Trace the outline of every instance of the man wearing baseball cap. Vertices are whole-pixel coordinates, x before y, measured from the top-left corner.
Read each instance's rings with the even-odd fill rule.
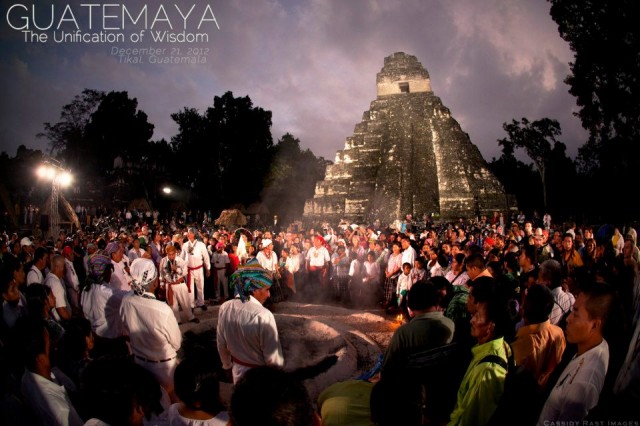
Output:
[[[18,256],[19,260],[24,264],[31,262],[33,258],[34,249],[33,242],[30,237],[23,237],[20,242],[21,250]]]

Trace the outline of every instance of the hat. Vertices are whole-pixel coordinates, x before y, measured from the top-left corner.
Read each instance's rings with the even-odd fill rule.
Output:
[[[194,235],[198,235],[198,232],[196,228],[194,227],[189,227],[188,229],[188,233],[193,233]]]
[[[539,227],[535,229],[534,236],[537,237],[541,237],[543,236],[543,232],[541,228]]]
[[[109,268],[113,269],[113,265],[110,258],[102,254],[96,253],[89,258],[88,263],[88,270],[90,277],[97,281],[101,279],[105,271]]]
[[[21,239],[20,244],[22,246],[29,246],[33,245],[33,243],[31,239],[27,237],[25,237]]]
[[[321,235],[316,235],[315,239],[321,243],[322,244],[326,243],[325,242],[325,241],[324,237],[320,236]]]
[[[224,249],[225,245],[223,242],[218,242],[215,246],[216,250],[222,248]]]
[[[271,286],[273,282],[271,273],[260,266],[259,262],[254,258],[248,260],[246,264],[239,266],[237,270],[231,275],[230,280],[234,290],[234,294],[240,298],[243,304],[252,291],[262,288],[267,288]]]
[[[346,243],[344,239],[341,238],[337,240],[337,244],[340,244],[341,243],[346,245]]]
[[[142,295],[144,291],[157,277],[157,268],[152,260],[144,258],[137,258],[131,263],[130,270],[130,274],[133,279],[131,286],[134,292],[138,295]]]
[[[485,240],[485,243],[491,246],[495,245],[495,240],[493,238],[489,237],[488,236]]]
[[[69,246],[65,246],[62,251],[63,256],[64,255],[67,255],[73,253],[73,249]]]
[[[268,239],[263,239],[261,243],[261,247],[264,248],[268,247],[271,243],[272,245],[272,240]]]
[[[118,251],[121,247],[119,243],[114,241],[111,241],[106,247],[104,251],[104,254],[108,256]]]

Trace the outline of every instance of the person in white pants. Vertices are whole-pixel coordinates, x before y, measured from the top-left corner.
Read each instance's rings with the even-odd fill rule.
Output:
[[[187,266],[185,261],[181,258],[177,256],[177,249],[173,246],[167,246],[166,251],[167,256],[162,259],[159,266],[161,287],[162,285],[166,291],[167,302],[172,308],[178,322],[181,323],[181,317],[191,322],[199,323],[199,319],[194,316],[192,306],[192,297],[186,283],[187,277]],[[182,309],[182,314],[179,313]]]
[[[204,278],[210,276],[210,258],[205,244],[201,241],[195,239],[197,231],[195,228],[189,228],[187,235],[188,241],[182,245],[182,251],[180,257],[186,261],[187,265],[187,285],[191,292],[192,308],[200,307],[204,311],[208,310],[204,300]]]

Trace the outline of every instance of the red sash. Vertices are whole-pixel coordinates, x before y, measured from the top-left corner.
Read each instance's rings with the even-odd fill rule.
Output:
[[[191,271],[194,271],[199,269],[203,267],[203,264],[200,265],[196,267],[188,267],[187,281],[187,285],[189,293],[191,293]]]

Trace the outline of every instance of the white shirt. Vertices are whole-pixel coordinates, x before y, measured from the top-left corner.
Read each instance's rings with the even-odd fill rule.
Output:
[[[190,419],[182,416],[179,412],[178,408],[180,404],[176,403],[171,405],[168,410],[165,411],[167,418],[167,422],[169,426],[227,426],[229,419],[229,415],[227,411],[223,411],[219,413],[213,418],[205,420]]]
[[[126,272],[125,267],[128,266],[128,262],[124,258],[119,262],[111,261],[114,268],[109,285],[113,290],[119,290],[127,292],[130,291],[130,284],[132,280],[130,274]]]
[[[243,303],[238,297],[224,303],[219,311],[217,330],[217,346],[224,370],[232,367],[232,356],[244,363],[260,366],[262,365],[283,366],[284,362],[283,354],[276,325],[275,318],[271,312],[262,306],[260,302],[252,296]]]
[[[316,267],[324,267],[326,263],[330,262],[330,258],[329,254],[327,250],[324,246],[317,248],[314,246],[307,251],[306,260],[309,261],[309,266]]]
[[[554,303],[550,317],[550,322],[557,326],[565,312],[569,312],[575,302],[575,297],[570,293],[565,292],[562,287],[558,287],[550,291],[554,298]]]
[[[138,258],[141,258],[144,252],[145,251],[140,248],[137,249],[133,248],[129,250],[128,255],[130,262],[134,262],[132,261]]]
[[[55,308],[65,308],[69,306],[69,304],[67,300],[65,288],[62,282],[56,275],[49,271],[45,280],[44,284],[51,288],[53,295],[55,296],[56,302]]]
[[[170,261],[168,257],[165,257],[161,260],[159,268],[160,276],[160,280],[162,283],[175,282],[179,280],[179,278],[188,276],[188,269],[186,265],[186,261],[176,255],[174,261]]]
[[[230,263],[230,260],[228,254],[223,249],[223,251],[219,253],[216,250],[213,254],[212,259],[214,268],[218,269],[222,268],[226,268],[226,265]]]
[[[406,264],[404,263],[410,263],[412,269],[416,258],[416,253],[415,249],[411,246],[408,247],[402,253],[402,265]]]
[[[182,336],[175,316],[171,308],[166,303],[156,300],[153,294],[144,292],[144,296],[138,296],[131,292],[123,297],[120,309],[120,316],[125,332],[129,335],[133,354],[147,359],[159,361],[176,357],[182,341]]]
[[[65,275],[64,279],[67,286],[72,288],[77,291],[79,291],[79,279],[76,273],[75,268],[72,262],[65,258]]]
[[[365,276],[363,277],[364,281],[371,285],[372,284],[378,284],[380,280],[380,268],[378,264],[374,262],[364,261],[364,270]]]
[[[114,290],[104,284],[93,284],[88,288],[84,289],[81,296],[81,303],[84,315],[91,323],[93,331],[99,336],[105,338],[117,338],[123,334],[123,329],[119,311],[121,305],[122,299],[126,293],[120,290]]]
[[[272,250],[270,258],[264,254],[264,250],[262,250],[257,254],[256,258],[261,266],[265,269],[269,271],[274,272],[278,269],[278,259],[276,254]]]
[[[84,423],[74,408],[64,387],[59,384],[54,374],[51,372],[52,381],[32,372],[25,370],[21,380],[21,392],[28,404],[42,424],[47,425],[83,425]]]
[[[35,283],[38,284],[43,284],[44,282],[44,278],[42,272],[38,269],[36,265],[32,265],[30,269],[27,274],[26,280],[27,286],[28,286]]]
[[[538,425],[572,421],[579,423],[597,403],[603,386],[609,362],[609,347],[605,339],[598,345],[579,356],[575,356],[563,371],[545,403],[538,421]]]
[[[408,292],[412,286],[411,275],[407,275],[403,272],[398,278],[396,289],[396,292],[399,297],[404,289]]]
[[[294,274],[300,270],[301,261],[301,257],[299,253],[296,255],[290,255],[287,259],[285,264],[285,268],[292,274]]]
[[[204,242],[197,240],[192,241],[194,242],[188,241],[182,245],[182,250],[180,254],[180,257],[187,261],[187,266],[190,268],[196,268],[204,264],[205,270],[209,270],[211,266],[210,263],[210,257]]]

